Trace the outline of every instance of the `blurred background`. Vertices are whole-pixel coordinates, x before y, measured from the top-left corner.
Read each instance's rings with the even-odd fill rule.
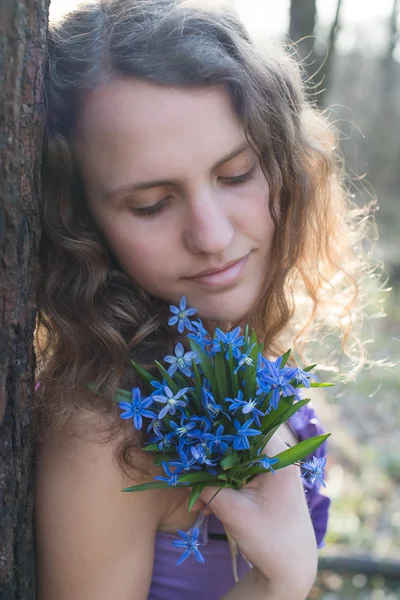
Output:
[[[210,4],[229,5],[237,11],[254,40],[261,42],[272,38],[279,43],[298,42],[296,49],[311,80],[309,86],[315,100],[340,130],[341,148],[346,159],[348,182],[356,201],[368,202],[376,196],[380,208],[376,214],[379,236],[371,250],[378,260],[383,260],[389,277],[387,285],[392,290],[368,327],[369,351],[374,360],[388,359],[395,363],[400,359],[400,32],[399,0],[207,0]],[[331,514],[325,548],[321,551],[320,574],[309,599],[400,600],[400,551],[400,369],[375,366],[360,373],[355,381],[345,385],[336,385],[314,402],[326,430],[331,432],[329,473],[327,492],[332,499]],[[77,3],[72,0],[51,0],[50,19],[56,19]]]

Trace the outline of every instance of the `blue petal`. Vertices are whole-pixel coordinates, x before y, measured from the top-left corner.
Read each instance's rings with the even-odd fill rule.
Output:
[[[177,531],[178,535],[184,539],[187,543],[189,540],[189,536],[185,531],[178,529]]]
[[[142,426],[143,422],[142,417],[138,411],[135,411],[135,414],[133,418],[134,425],[137,430],[140,430]]]
[[[176,563],[177,566],[181,564],[190,556],[190,550],[188,549],[178,560]]]
[[[152,411],[145,409],[144,411],[142,408],[141,413],[141,415],[144,417],[148,418],[153,419],[157,418],[157,414]]]
[[[175,351],[176,357],[180,358],[183,357],[184,353],[184,349],[182,343],[178,342],[175,347]]]
[[[132,410],[132,403],[124,402],[117,403],[121,409],[128,410]]]
[[[173,325],[177,323],[178,321],[178,317],[179,316],[175,315],[171,317],[168,322],[168,325]]]
[[[193,548],[193,552],[197,561],[203,563],[205,563],[205,560],[203,556],[197,548]]]
[[[134,387],[133,389],[132,387],[132,403],[137,403],[141,401],[141,393],[139,388],[138,387]]]
[[[186,308],[186,296],[183,296],[180,301],[179,307],[180,309],[180,311],[184,311]]]
[[[168,369],[168,374],[172,377],[174,375],[178,368],[178,365],[176,361],[175,363],[171,364],[171,365]]]
[[[133,417],[133,411],[128,412],[122,413],[121,412],[120,417],[124,419],[129,419]]]
[[[185,375],[188,377],[189,377],[193,374],[192,373],[189,367],[185,366],[181,367],[180,366],[180,371]]]
[[[178,323],[178,329],[179,333],[183,333],[184,329],[184,324],[183,320],[180,319]]]
[[[168,406],[170,405],[165,405],[161,410],[158,416],[159,419],[163,419],[163,418],[168,412],[170,407]]]
[[[173,546],[179,548],[187,548],[187,542],[186,542],[182,540],[173,540],[172,543]]]
[[[164,361],[168,363],[173,364],[177,361],[176,356],[168,355],[164,357]]]
[[[191,322],[186,316],[183,321],[183,325],[190,331],[192,331],[192,327]]]

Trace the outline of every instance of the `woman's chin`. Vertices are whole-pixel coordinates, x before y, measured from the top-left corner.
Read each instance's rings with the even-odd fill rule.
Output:
[[[205,313],[201,313],[200,310],[197,315],[202,321],[204,326],[209,332],[213,332],[216,327],[218,327],[224,331],[229,331],[235,326],[240,325],[244,320],[248,311],[229,311],[226,313],[217,312],[205,311]]]

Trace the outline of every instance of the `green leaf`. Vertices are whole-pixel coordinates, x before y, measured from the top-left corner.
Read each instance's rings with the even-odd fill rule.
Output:
[[[282,412],[280,415],[276,417],[274,421],[269,424],[267,429],[262,428],[262,430],[267,432],[265,436],[262,439],[256,446],[257,449],[262,448],[266,445],[271,438],[273,434],[277,429],[293,415],[304,406],[310,402],[310,399],[305,399],[295,403],[291,406]],[[274,432],[271,435],[271,430]]]
[[[201,379],[199,371],[196,363],[194,359],[192,359],[192,367],[194,374],[195,386],[195,390],[194,395],[197,406],[200,410],[201,406]]]
[[[151,380],[155,380],[155,377],[153,376],[140,365],[135,362],[135,361],[131,360],[131,363],[134,368],[143,381],[145,381],[150,384]]]
[[[330,433],[312,437],[305,440],[273,457],[278,458],[280,462],[275,464],[273,469],[279,469],[295,463],[303,459],[312,453],[323,444],[323,442],[331,435]]]
[[[116,393],[117,391],[117,394],[122,396],[126,398],[127,399],[131,400],[132,398],[132,391],[122,389],[118,388],[117,387]]]
[[[155,443],[150,443],[152,444],[148,444],[142,448],[143,451],[148,452],[157,452],[159,449],[157,444]]]
[[[151,482],[134,486],[122,489],[121,491],[126,492],[131,492],[144,491],[154,489],[159,489],[166,488],[170,487],[167,482],[161,481],[153,481],[155,482]]]
[[[190,512],[193,506],[199,497],[205,486],[206,485],[202,483],[198,483],[193,485],[190,495],[189,500],[188,507],[188,511]]]
[[[181,475],[178,480],[179,482],[186,483],[193,483],[204,482],[208,481],[215,480],[216,476],[204,471],[193,472]]]
[[[113,396],[112,401],[117,403],[124,402],[131,402],[132,400],[132,395],[131,393],[129,399],[128,397],[124,395],[119,395],[121,394],[117,393]]]
[[[213,365],[210,359],[201,348],[198,344],[191,339],[190,338],[189,343],[192,351],[196,352],[201,361],[201,368],[208,381],[209,381],[212,388],[214,389],[215,382],[214,371]]]
[[[229,358],[229,371],[231,386],[232,398],[233,398],[237,397],[239,386],[238,375],[234,371],[236,367],[234,361],[233,355],[232,348],[230,345],[228,350]]]
[[[282,356],[282,360],[281,363],[280,368],[283,369],[287,362],[289,358],[291,353],[291,349],[290,349]]]
[[[251,448],[255,450],[263,449],[275,433],[279,428],[280,424],[273,426],[272,427],[263,437],[260,441]],[[256,460],[260,457],[258,457],[254,459]],[[240,466],[237,468],[241,468]]]
[[[232,452],[232,453],[222,459],[220,463],[221,467],[225,470],[229,469],[240,460],[240,458],[239,454],[235,451]]]
[[[256,393],[257,386],[256,377],[256,371],[258,355],[260,351],[260,345],[258,342],[256,334],[253,328],[252,330],[250,340],[250,347],[255,344],[249,356],[253,360],[254,366],[252,367],[246,365],[245,384],[245,393],[246,397],[254,397]]]
[[[224,356],[221,351],[220,353],[216,354],[215,359],[215,371],[217,383],[221,401],[223,401],[228,395],[227,377],[226,373]]]
[[[323,387],[331,387],[335,385],[335,384],[328,382],[310,382],[310,387],[320,388]]]
[[[174,394],[176,394],[179,390],[179,388],[175,381],[174,381],[168,373],[166,369],[157,361],[155,361],[155,363],[162,377],[166,382],[173,393]]]
[[[186,380],[184,377],[184,376],[177,372],[175,372],[174,377],[177,384],[182,388],[191,386],[191,381]]]
[[[101,395],[99,391],[97,391],[97,388],[91,383],[86,384],[86,386],[89,390],[93,392],[97,395],[99,396]]]
[[[303,371],[308,372],[315,368],[317,365],[318,364],[315,364],[308,366],[302,369]]]

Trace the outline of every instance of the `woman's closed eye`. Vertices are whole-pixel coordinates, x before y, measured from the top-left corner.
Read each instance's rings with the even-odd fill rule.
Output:
[[[257,165],[256,163],[249,171],[248,171],[240,175],[231,177],[220,177],[219,179],[223,181],[225,184],[230,185],[236,185],[250,181],[254,177]]]
[[[171,195],[154,204],[146,207],[131,207],[130,210],[137,216],[152,216],[156,214],[162,210],[166,205]],[[239,185],[249,181],[253,179],[254,177],[257,165],[254,165],[250,170],[242,174],[237,176],[227,177],[221,177],[217,178],[224,184],[230,186]]]

